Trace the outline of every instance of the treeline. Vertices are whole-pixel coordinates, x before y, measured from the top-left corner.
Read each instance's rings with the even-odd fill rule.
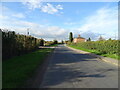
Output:
[[[45,43],[45,46],[50,46],[51,45],[58,44],[58,41],[56,40],[52,40],[54,41],[47,41],[43,42]]]
[[[120,40],[104,40],[100,41],[92,41],[77,43],[67,43],[70,45],[79,47],[92,50],[96,50],[99,51],[100,54],[118,54],[118,45],[120,42]]]
[[[38,39],[34,37],[30,36],[23,35],[17,34],[13,31],[5,31],[1,30],[0,28],[0,31],[2,31],[2,59],[4,60],[10,58],[14,56],[18,56],[32,51],[38,48],[39,45],[43,45],[43,40],[42,39]]]

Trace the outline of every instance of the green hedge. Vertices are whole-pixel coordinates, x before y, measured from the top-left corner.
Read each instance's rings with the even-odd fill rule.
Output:
[[[77,46],[83,48],[92,50],[96,50],[100,52],[102,54],[118,54],[118,43],[120,43],[120,41],[118,40],[106,40],[102,41],[92,41],[77,43],[67,43],[70,45]]]
[[[58,41],[56,40],[52,40],[54,41],[45,41],[45,46],[49,46],[53,45],[58,44]]]
[[[34,50],[37,48],[38,48],[38,47],[40,44],[41,39],[38,39],[34,37],[30,36],[23,35],[17,34],[13,31],[2,31],[2,56],[3,60],[6,59],[11,58],[11,57],[20,55]]]

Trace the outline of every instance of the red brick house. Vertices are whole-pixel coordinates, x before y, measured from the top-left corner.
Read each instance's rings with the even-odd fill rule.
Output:
[[[73,39],[74,44],[75,43],[84,42],[86,41],[86,39],[82,37],[81,38],[79,34],[78,37]]]

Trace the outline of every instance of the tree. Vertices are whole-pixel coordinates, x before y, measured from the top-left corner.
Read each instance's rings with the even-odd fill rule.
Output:
[[[87,40],[87,41],[91,41],[91,40],[90,36]]]
[[[64,44],[64,41],[62,39],[61,43]]]
[[[72,32],[70,32],[69,39],[70,42],[74,41],[73,40],[73,36]]]
[[[44,40],[42,38],[40,41],[40,46],[44,46]]]
[[[108,40],[112,40],[110,37]]]
[[[69,41],[67,40],[63,42],[65,42],[66,45]]]
[[[54,44],[58,44],[58,41],[56,40],[53,41]]]
[[[101,41],[105,40],[101,35],[98,40]]]

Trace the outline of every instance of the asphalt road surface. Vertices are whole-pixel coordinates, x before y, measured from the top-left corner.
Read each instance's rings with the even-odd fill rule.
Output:
[[[118,67],[109,63],[99,60],[99,59],[86,54],[79,53],[66,47],[67,46],[59,45],[55,50],[53,54],[49,59],[49,64],[45,73],[44,76],[42,83],[41,82],[40,88],[118,88]]]

